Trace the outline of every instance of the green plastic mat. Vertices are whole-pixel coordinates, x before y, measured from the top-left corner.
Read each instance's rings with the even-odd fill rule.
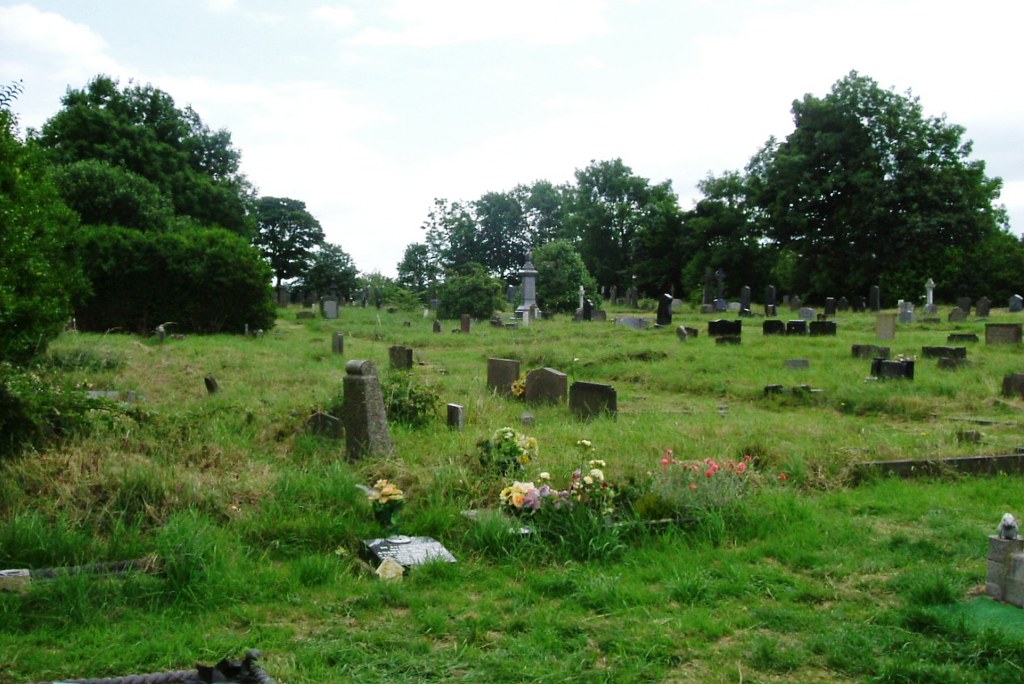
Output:
[[[962,617],[969,628],[979,631],[987,629],[997,630],[1012,638],[1018,638],[1024,640],[1024,608],[1014,606],[996,601],[983,595],[965,602],[937,608],[936,610],[952,616]]]

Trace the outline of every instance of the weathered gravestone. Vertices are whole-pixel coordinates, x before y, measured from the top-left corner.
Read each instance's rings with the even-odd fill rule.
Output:
[[[344,354],[344,334],[341,332],[334,332],[332,336],[332,352],[335,354]]]
[[[434,333],[441,333],[442,331],[442,325],[440,321],[439,320],[435,320],[432,325],[432,329]]]
[[[762,324],[762,329],[763,335],[784,335],[786,332],[786,327],[783,321],[775,319],[764,320]]]
[[[851,305],[848,299],[844,296],[837,299],[837,308],[839,312],[845,312],[849,311]]]
[[[338,302],[332,299],[323,300],[322,307],[322,312],[325,319],[334,320],[338,318]]]
[[[521,364],[518,360],[495,358],[489,358],[487,370],[487,388],[503,396],[512,396],[513,384],[519,379],[521,371]]]
[[[833,321],[810,321],[808,324],[808,331],[810,336],[837,336],[837,324]]]
[[[951,343],[964,342],[979,342],[979,338],[977,334],[971,333],[952,333],[947,336],[947,342]]]
[[[777,301],[776,298],[776,288],[772,285],[768,285],[765,289],[765,293],[764,312],[766,316],[773,316],[777,315],[776,310]]]
[[[878,314],[876,318],[876,338],[883,340],[891,340],[895,338],[896,330],[896,314],[885,313],[887,314]]]
[[[838,306],[836,298],[832,297],[827,297],[825,300],[824,312],[826,316],[835,316],[837,312],[837,308]]]
[[[391,346],[389,349],[389,359],[391,367],[395,370],[402,371],[412,370],[413,364],[413,349],[403,346]]]
[[[881,305],[880,288],[878,285],[874,285],[869,288],[868,305],[871,311],[876,312],[881,311]]]
[[[899,304],[898,313],[898,319],[900,324],[911,324],[915,322],[914,307],[912,303],[908,301],[901,300]]]
[[[464,406],[452,403],[447,404],[447,426],[451,429],[462,431],[465,429],[466,421],[466,411]]]
[[[859,358],[883,358],[888,359],[891,355],[891,348],[875,345],[857,344],[859,345],[852,345],[851,351],[853,356]]]
[[[938,313],[938,309],[934,302],[934,289],[936,285],[933,279],[929,278],[925,284],[926,294],[926,301],[924,309],[924,313],[929,314],[934,314]]]
[[[1015,313],[1021,312],[1024,307],[1024,297],[1018,294],[1015,294],[1009,298],[1008,305],[1008,312]]]
[[[1024,373],[1012,373],[1004,376],[1002,383],[1002,396],[1024,398]]]
[[[976,310],[976,316],[980,318],[986,318],[990,315],[991,303],[987,297],[980,297],[975,304]]]
[[[1022,324],[985,324],[985,344],[1020,344],[1022,340]]]
[[[365,360],[351,360],[346,365],[346,375],[343,381],[342,421],[344,426],[346,438],[346,452],[349,459],[355,460],[367,455],[394,455],[395,447],[389,432],[381,388],[375,363]]]
[[[967,347],[938,346],[922,346],[922,358],[945,358],[967,359]]]
[[[947,317],[948,322],[965,322],[967,319],[967,312],[966,312],[958,306],[953,308],[949,313]]]
[[[740,311],[749,311],[751,307],[752,295],[750,286],[743,286],[740,291]]]
[[[380,564],[389,558],[406,568],[422,565],[426,563],[439,561],[451,563],[457,562],[454,556],[438,541],[430,537],[395,535],[390,537],[363,541],[364,553],[375,566]]]
[[[961,358],[939,357],[937,363],[937,368],[946,370],[953,369],[958,369],[967,366],[968,362],[966,358]]]
[[[672,298],[671,294],[664,294],[659,297],[656,324],[660,326],[664,326],[671,325],[672,321],[672,312],[671,308]]]
[[[678,298],[673,298],[671,302],[671,311],[673,314],[681,311],[685,305],[684,301]]]
[[[636,329],[643,329],[647,328],[649,324],[649,320],[647,319],[635,317],[619,317],[614,320],[616,324]]]
[[[470,333],[471,329],[471,322],[472,318],[470,314],[462,314],[460,318],[460,333]]]
[[[957,307],[963,312],[965,316],[969,316],[971,311],[972,301],[970,297],[958,297],[956,301],[957,303]]]
[[[872,361],[871,370],[871,375],[879,379],[903,379],[914,380],[914,373],[915,361],[911,360],[891,360],[879,358]]]
[[[814,308],[806,307],[801,307],[798,313],[798,317],[803,320],[808,321],[814,321],[817,317],[817,313]]]
[[[572,384],[569,391],[569,404],[571,412],[580,419],[587,420],[602,415],[608,415],[614,417],[617,413],[617,392],[611,385],[577,381]]]
[[[714,337],[727,335],[734,336],[738,336],[742,334],[742,321],[738,320],[733,320],[718,319],[708,322],[708,335]]]
[[[681,341],[685,341],[689,339],[697,337],[699,331],[695,328],[684,326],[678,326],[676,330],[677,336]]]
[[[803,302],[799,296],[792,296],[789,301],[789,307],[791,311],[795,312],[800,310],[803,306]]]
[[[785,362],[785,367],[788,369],[793,369],[797,370],[802,369],[808,369],[810,366],[810,361],[807,359],[786,359]]]
[[[786,322],[786,335],[807,335],[807,321],[801,319],[799,320],[790,320]]]
[[[565,404],[567,389],[567,375],[552,368],[542,368],[531,371],[526,375],[525,384],[525,398],[528,403],[535,403]]]

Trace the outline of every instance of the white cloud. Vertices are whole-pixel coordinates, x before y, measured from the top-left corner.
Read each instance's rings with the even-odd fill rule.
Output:
[[[322,5],[313,9],[310,13],[313,18],[326,24],[335,29],[347,29],[353,27],[357,22],[357,18],[355,13],[351,8],[342,6]]]
[[[370,27],[351,40],[353,44],[384,46],[406,46],[429,47],[459,44],[492,42],[498,40],[520,40],[532,44],[564,44],[577,42],[608,31],[607,0],[501,0],[435,0],[429,3],[418,0],[392,0],[385,14],[398,25],[398,29]]]

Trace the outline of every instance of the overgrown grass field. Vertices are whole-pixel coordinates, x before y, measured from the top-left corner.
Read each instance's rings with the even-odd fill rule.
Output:
[[[266,670],[281,683],[466,681],[695,682],[1017,682],[1024,679],[1024,630],[979,626],[956,609],[984,591],[986,542],[1004,512],[1023,513],[1024,485],[1019,477],[949,477],[924,481],[875,480],[853,487],[850,468],[858,461],[1012,453],[1022,444],[1021,399],[999,396],[1003,375],[1024,370],[1021,347],[969,342],[969,367],[946,371],[920,356],[922,345],[945,345],[949,332],[985,333],[983,322],[900,325],[895,341],[876,341],[873,315],[840,313],[838,337],[763,337],[758,319],[746,320],[740,346],[717,345],[706,335],[708,316],[677,313],[672,328],[636,330],[608,322],[575,323],[563,318],[509,330],[476,322],[470,334],[434,333],[421,312],[344,308],[338,321],[299,321],[290,307],[264,337],[194,336],[165,342],[123,335],[67,334],[56,341],[35,373],[92,389],[135,392],[140,402],[95,410],[92,430],[53,448],[0,462],[0,569],[52,567],[160,555],[164,572],[108,580],[82,574],[34,582],[25,594],[0,593],[0,684],[181,669],[259,647]],[[347,462],[343,442],[312,434],[304,427],[310,414],[338,404],[347,359],[376,360],[387,388],[418,387],[439,398],[426,426],[390,425],[398,456]],[[514,479],[537,481],[542,470],[563,488],[585,457],[598,458],[620,497],[616,519],[565,515],[554,534],[513,535],[504,517],[467,518],[464,510],[499,508],[499,492]],[[360,543],[384,533],[358,487],[385,478],[403,488],[402,533],[437,537],[459,560],[413,568],[401,582],[381,582],[358,561]],[[552,366],[575,380],[609,383],[618,391],[619,415],[580,422],[563,406],[532,406],[487,391],[487,358],[520,359],[525,370]],[[640,524],[672,502],[651,494],[672,469],[691,463],[701,488],[706,461],[750,465],[740,486],[666,524]],[[478,443],[506,425],[537,439],[538,455],[519,472],[504,475],[481,466]],[[877,343],[918,358],[914,381],[869,381],[870,360],[853,358],[850,345]],[[403,386],[386,367],[390,345],[412,346],[417,364]],[[465,405],[469,419],[462,433],[445,427],[445,402]],[[768,384],[809,385],[821,392],[765,397]],[[680,342],[673,329],[682,323],[701,330],[698,338]],[[345,333],[345,355],[330,352],[333,332]],[[963,430],[981,431],[981,444],[959,441]],[[809,369],[787,369],[785,359],[808,359]],[[221,391],[208,395],[202,379],[215,376]],[[578,441],[588,439],[594,451],[582,456]],[[1018,320],[998,312],[992,322]]]

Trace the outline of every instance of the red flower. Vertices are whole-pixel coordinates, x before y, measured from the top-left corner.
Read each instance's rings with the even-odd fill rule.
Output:
[[[781,481],[785,481],[789,479],[789,475],[787,473],[783,472],[779,474],[778,479]]]

